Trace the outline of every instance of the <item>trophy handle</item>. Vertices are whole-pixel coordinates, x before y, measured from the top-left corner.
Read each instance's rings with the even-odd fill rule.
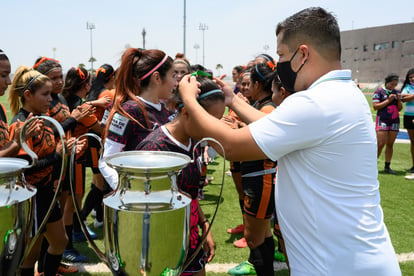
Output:
[[[81,229],[88,241],[92,248],[98,256],[100,260],[104,262],[109,268],[110,266],[109,262],[106,258],[105,255],[98,247],[89,234],[81,216],[81,211],[80,207],[77,202],[75,195],[74,179],[75,179],[74,173],[74,169],[76,150],[77,145],[79,140],[84,137],[89,136],[95,138],[99,142],[102,149],[103,149],[103,145],[102,140],[99,136],[93,133],[85,133],[76,139],[72,150],[70,158],[69,171],[70,186],[71,192],[76,214],[80,223]],[[102,159],[102,154],[104,150],[101,150],[100,157],[99,159]]]
[[[224,161],[223,163],[222,180],[222,181],[217,201],[215,210],[211,219],[210,224],[201,242],[196,249],[191,257],[187,259],[186,263],[183,266],[182,271],[184,271],[186,267],[190,264],[197,255],[199,251],[203,247],[209,233],[215,220],[219,205],[221,201],[224,183],[225,171],[225,160],[226,160],[225,156],[225,152],[223,147],[220,142],[219,143],[216,139],[209,137],[207,137],[197,142],[193,149],[193,160],[190,162],[196,162],[195,153],[196,148],[199,144],[204,143],[206,147],[208,141],[211,141],[217,144],[220,148],[221,149]]]
[[[26,142],[27,138],[25,132],[26,128],[30,122],[36,119],[43,119],[49,121],[56,128],[59,135],[60,139],[63,144],[62,153],[62,161],[60,173],[59,178],[54,196],[47,212],[39,228],[40,230],[45,226],[55,204],[57,200],[63,178],[65,168],[66,160],[65,156],[66,154],[65,135],[64,131],[59,122],[48,116],[41,116],[35,116],[30,119],[26,120],[22,127],[20,134],[20,142],[22,147],[25,151],[32,159],[32,163],[24,168],[27,169],[33,167],[37,163],[38,157],[29,147]],[[29,244],[27,244],[24,255],[21,261],[20,266],[21,266],[37,240],[41,233],[38,230]],[[33,205],[29,213],[33,213],[31,216],[31,222],[28,223],[28,227],[27,232],[31,231],[34,214],[34,206]],[[27,181],[22,181],[27,188],[31,187],[25,182]],[[34,203],[34,198],[32,203]]]

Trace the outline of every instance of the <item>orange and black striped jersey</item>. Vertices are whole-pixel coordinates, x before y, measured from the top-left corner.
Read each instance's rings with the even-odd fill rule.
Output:
[[[60,170],[61,162],[61,158],[56,152],[56,142],[54,132],[48,121],[44,121],[46,122],[39,135],[32,137],[27,140],[27,145],[35,152],[38,157],[38,161],[35,166],[25,171],[25,178],[28,183],[40,188],[50,184],[54,184],[57,174]],[[30,113],[24,109],[20,109],[16,116],[12,120],[11,124],[9,128],[11,137],[13,137],[14,132],[19,123],[22,125]],[[31,161],[29,155],[21,148],[18,154],[18,157]],[[16,121],[20,119],[20,122]]]
[[[68,107],[64,98],[57,94],[52,93],[52,101],[49,108],[49,116],[53,118],[57,121],[61,123],[62,122],[69,118],[71,113]]]
[[[276,162],[274,162],[269,159],[264,159],[266,160],[247,161],[241,162],[241,170],[242,174],[246,174],[270,169],[276,167]],[[268,114],[272,112],[276,107],[274,103],[272,101],[270,96],[267,97],[259,101],[254,102],[252,106],[264,113]]]
[[[76,126],[74,130],[72,130],[72,137],[78,137],[88,132],[88,130],[92,128],[94,125],[98,123],[98,119],[95,115],[91,115],[85,117],[79,121],[78,121]],[[82,99],[79,97],[75,95],[71,95],[66,98],[68,105],[68,106],[71,111],[80,105],[88,104],[89,103],[84,103]]]
[[[113,101],[115,95],[115,91],[114,89],[110,90],[106,89],[107,90],[102,91],[98,97],[98,99],[100,99],[104,97],[110,97],[112,100]],[[96,106],[96,110],[95,115],[99,121],[101,121],[103,117],[105,110],[105,108],[100,107]],[[111,102],[110,104],[112,104]]]
[[[70,138],[70,131],[72,131],[75,129],[77,122],[74,118],[70,116],[71,112],[65,99],[61,94],[57,94],[53,93],[51,94],[52,98],[52,101],[49,108],[48,115],[53,118],[60,123],[62,127],[66,134],[66,138]]]
[[[4,105],[0,103],[0,149],[1,149],[7,144],[10,142],[10,137],[8,128],[6,111]]]

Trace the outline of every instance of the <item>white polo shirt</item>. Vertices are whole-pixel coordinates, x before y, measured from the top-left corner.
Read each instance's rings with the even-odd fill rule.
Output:
[[[305,91],[295,93],[286,99],[280,106],[267,116],[249,125],[252,136],[263,152],[272,160],[278,160],[278,170],[275,197],[278,218],[285,241],[292,275],[364,275],[402,275],[388,233],[383,221],[383,214],[380,205],[379,184],[377,180],[377,151],[376,136],[369,106],[364,96],[351,79],[351,70],[339,70],[329,72],[314,83]]]

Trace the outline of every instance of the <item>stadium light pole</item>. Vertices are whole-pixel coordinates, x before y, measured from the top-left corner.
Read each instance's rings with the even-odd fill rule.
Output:
[[[194,48],[196,52],[196,64],[198,64],[198,49],[200,48],[199,44],[196,43],[194,46]]]
[[[145,49],[146,40],[145,39],[146,35],[146,31],[144,27],[142,31],[143,43],[143,49]]]
[[[200,23],[199,28],[199,30],[201,30],[203,34],[203,64],[201,65],[205,66],[205,41],[204,37],[205,37],[204,35],[206,30],[208,30],[208,26],[206,24],[202,23]]]
[[[93,51],[92,32],[94,28],[95,30],[95,24],[90,22],[87,22],[86,26],[87,30],[90,30],[90,42],[91,52],[91,56],[89,61],[91,62],[91,71],[93,71],[93,61],[94,63]]]
[[[184,4],[183,21],[183,53],[185,57],[186,51],[186,0],[184,0]]]

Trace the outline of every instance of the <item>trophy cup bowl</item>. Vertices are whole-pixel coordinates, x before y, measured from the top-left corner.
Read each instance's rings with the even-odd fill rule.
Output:
[[[28,232],[32,224],[33,212],[33,198],[36,193],[36,189],[25,184],[22,175],[23,169],[28,167],[28,162],[22,159],[5,157],[0,159],[0,238],[4,241],[0,243],[0,274],[6,276],[15,275],[19,265],[23,257],[28,238]]]
[[[34,204],[36,192],[36,188],[27,184],[24,178],[23,171],[33,166],[37,162],[38,158],[36,154],[30,149],[26,142],[25,130],[29,123],[36,119],[43,119],[52,123],[56,128],[62,141],[64,140],[64,133],[62,128],[56,120],[47,116],[37,116],[25,121],[20,134],[20,139],[22,147],[32,160],[31,164],[24,159],[11,157],[0,157],[0,238],[4,241],[0,243],[0,276],[10,276],[18,274],[20,266],[38,238],[40,234],[39,232],[29,239],[34,217]],[[57,199],[57,193],[60,188],[64,169],[64,160],[63,160],[59,180],[53,202],[45,216],[39,228],[45,225],[53,206]],[[66,153],[63,148],[63,155]]]

